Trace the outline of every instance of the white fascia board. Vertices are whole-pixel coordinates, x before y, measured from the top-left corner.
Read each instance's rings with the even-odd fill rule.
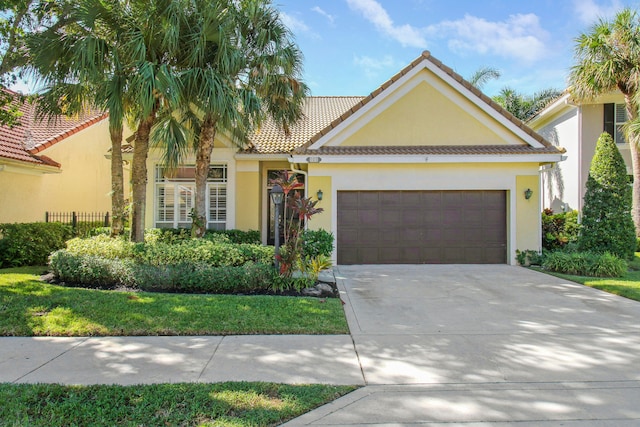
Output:
[[[237,153],[233,156],[237,160],[254,160],[275,161],[289,161],[290,157],[290,154],[250,154]]]
[[[567,108],[577,108],[575,105],[570,103],[570,94],[567,93],[548,106],[527,122],[528,125],[533,128],[542,122],[546,121],[550,118]]]
[[[422,163],[426,164],[457,163],[554,163],[564,160],[562,154],[542,154],[538,155],[368,155],[364,156],[348,155],[326,155],[314,156],[320,158],[319,164],[361,164],[382,163],[392,164],[405,163],[418,164]],[[308,163],[308,159],[309,155],[300,156],[294,155],[291,160],[295,163]]]

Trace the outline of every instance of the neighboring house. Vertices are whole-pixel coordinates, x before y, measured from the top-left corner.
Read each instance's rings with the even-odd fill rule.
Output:
[[[111,183],[110,172],[110,161],[105,157],[110,147],[107,114],[98,112],[89,112],[70,118],[61,116],[52,121],[36,119],[35,105],[25,102],[20,109],[22,114],[17,125],[12,128],[0,126],[0,223],[45,221],[45,211],[58,212],[109,212],[111,203],[110,194]]]
[[[541,249],[540,168],[562,161],[562,151],[533,131],[432,56],[425,52],[367,97],[310,97],[305,104],[305,118],[286,135],[267,122],[251,139],[251,145],[239,151],[225,136],[217,136],[209,178],[207,226],[214,229],[260,229],[265,243],[273,239],[273,207],[269,199],[270,180],[278,170],[288,169],[299,173],[305,184],[304,192],[315,200],[321,190],[324,197],[317,205],[325,210],[310,221],[309,228],[330,230],[336,237],[335,261],[340,264],[399,263],[515,263],[515,250]],[[169,175],[162,167],[161,153],[155,149],[149,156],[146,227],[188,227],[194,200],[194,160],[188,161],[176,172]]]
[[[542,174],[543,208],[550,208],[555,212],[574,210],[582,211],[584,195],[586,191],[586,184],[598,137],[605,131],[609,132],[614,138],[627,165],[628,173],[632,173],[629,147],[625,140],[621,128],[627,120],[623,94],[611,94],[589,102],[578,103],[573,100],[571,95],[567,92],[526,123],[553,144],[566,148],[566,160],[561,163],[548,167]]]

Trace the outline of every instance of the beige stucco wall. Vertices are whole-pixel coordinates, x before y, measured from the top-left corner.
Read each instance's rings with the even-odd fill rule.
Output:
[[[540,183],[537,175],[518,175],[516,179],[515,191],[512,195],[516,205],[516,213],[515,217],[516,223],[516,237],[515,250],[541,250],[541,223],[540,206],[541,200]],[[524,195],[529,188],[532,192],[531,199],[526,199]]]
[[[540,215],[540,200],[538,163],[504,163],[428,164],[349,164],[309,164],[309,178],[311,192],[318,185],[326,186],[330,177],[330,191],[323,188],[324,196],[322,206],[326,208],[329,215],[322,214],[309,225],[315,228],[324,228],[336,234],[337,214],[337,207],[334,203],[338,191],[349,190],[505,190],[507,195],[508,262],[515,265],[515,251],[521,245],[527,246],[526,249],[536,249],[540,247],[539,226],[534,225],[535,221]],[[529,187],[534,191],[534,197],[525,203],[521,203],[520,199],[524,200],[524,190]]]
[[[317,194],[318,190],[322,190],[323,194],[323,199],[316,204],[316,207],[324,209],[321,213],[314,215],[309,222],[308,227],[313,230],[323,229],[327,231],[331,231],[331,214],[333,209],[332,186],[332,180],[331,176],[316,176],[312,175],[309,177],[308,194],[313,200],[317,200]]]
[[[261,209],[260,196],[260,168],[258,160],[253,161],[237,161],[236,166],[237,173],[236,176],[236,228],[243,230],[260,230]]]
[[[49,157],[61,164],[61,173],[49,174],[41,174],[29,169],[22,169],[26,173],[10,172],[20,170],[20,168],[8,168],[0,173],[0,222],[21,222],[44,221],[46,211],[68,212],[72,211],[83,212],[110,212],[111,204],[110,193],[111,187],[110,160],[105,157],[111,145],[108,130],[108,120],[103,120],[61,141],[39,153]],[[128,189],[128,166],[125,166],[125,185]]]

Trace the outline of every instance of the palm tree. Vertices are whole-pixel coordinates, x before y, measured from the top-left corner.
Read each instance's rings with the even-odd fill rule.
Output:
[[[91,105],[109,112],[112,153],[112,205],[114,221],[111,234],[118,234],[123,230],[124,206],[121,144],[123,131],[123,123],[126,117],[136,130],[132,166],[132,202],[131,239],[138,242],[144,240],[144,210],[146,202],[147,160],[150,132],[163,101],[175,105],[176,84],[175,73],[166,63],[175,55],[177,46],[176,30],[180,23],[180,3],[172,0],[82,0],[68,15],[61,17],[62,24],[45,31],[30,41],[34,68],[49,85],[44,97],[50,101],[44,105],[51,113],[65,109],[69,112],[76,112]],[[58,105],[61,100],[65,105]]]
[[[480,90],[481,90],[487,82],[491,80],[498,79],[501,77],[501,72],[497,69],[491,67],[485,66],[477,69],[474,73],[468,80],[470,84]]]
[[[27,39],[29,50],[30,66],[47,86],[39,98],[38,111],[41,116],[51,118],[60,114],[77,114],[90,108],[95,108],[110,112],[109,119],[109,128],[111,143],[111,172],[112,236],[121,235],[124,229],[124,182],[121,147],[123,134],[124,94],[124,74],[114,42],[122,31],[118,26],[107,26],[105,22],[118,22],[112,16],[116,11],[116,3],[109,5],[99,1],[85,0],[60,16],[55,25],[33,35]]]
[[[238,146],[242,146],[252,130],[268,117],[288,133],[289,126],[301,117],[303,100],[309,90],[300,80],[302,56],[293,39],[291,32],[284,26],[277,11],[272,6],[270,0],[248,1],[224,1],[190,0],[183,9],[187,15],[190,30],[181,36],[185,44],[184,54],[177,64],[183,71],[181,77],[184,98],[190,101],[181,109],[182,123],[186,124],[187,132],[174,132],[175,114],[159,127],[158,137],[164,139],[166,164],[176,166],[187,151],[184,146],[189,140],[183,136],[191,132],[192,146],[196,156],[195,182],[196,186],[192,233],[199,238],[206,230],[206,185],[216,132],[220,131],[230,136]]]
[[[492,99],[520,120],[525,121],[529,120],[548,105],[548,104],[562,95],[562,91],[550,88],[537,92],[530,96],[524,95],[509,87],[505,87]]]
[[[575,54],[575,63],[570,72],[570,91],[577,100],[589,100],[608,93],[619,91],[624,95],[627,117],[632,125],[626,127],[626,135],[630,148],[633,173],[633,193],[632,216],[636,230],[636,234],[640,237],[640,155],[638,147],[640,140],[640,127],[632,124],[638,122],[638,107],[640,102],[638,88],[640,81],[640,21],[636,11],[625,8],[611,20],[600,19],[588,32],[580,34],[576,39]]]

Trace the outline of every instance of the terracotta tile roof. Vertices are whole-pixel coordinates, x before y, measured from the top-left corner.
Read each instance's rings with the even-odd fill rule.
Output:
[[[528,135],[547,148],[552,149],[557,153],[562,150],[559,150],[541,136],[528,127],[524,123],[468,82],[458,74],[431,55],[429,51],[424,51],[421,55],[375,90],[368,96],[362,99],[330,123],[323,129],[318,132],[302,145],[294,150],[297,153],[304,153],[309,152],[308,147],[310,146],[339,125],[349,117],[395,83],[425,60],[429,61],[455,80]]]
[[[75,117],[60,116],[51,121],[46,120],[39,120],[36,116],[36,105],[25,101],[18,106],[22,115],[19,120],[19,124],[11,128],[7,126],[0,126],[0,157],[6,158],[33,164],[40,164],[60,167],[58,163],[46,156],[36,154],[97,122],[106,118],[108,114],[94,110],[90,110]],[[17,95],[14,91],[10,93]]]
[[[337,118],[360,102],[365,97],[357,96],[323,96],[319,97],[307,97],[304,107],[304,116],[292,129],[288,136],[271,121],[267,121],[250,139],[251,146],[244,153],[275,154],[289,153],[309,141],[313,136],[326,127]]]
[[[527,145],[466,145],[455,146],[447,145],[445,146],[324,146],[315,150],[305,149],[295,152],[299,154],[326,155],[508,155],[531,154],[559,154],[557,147],[544,147],[538,148]]]

